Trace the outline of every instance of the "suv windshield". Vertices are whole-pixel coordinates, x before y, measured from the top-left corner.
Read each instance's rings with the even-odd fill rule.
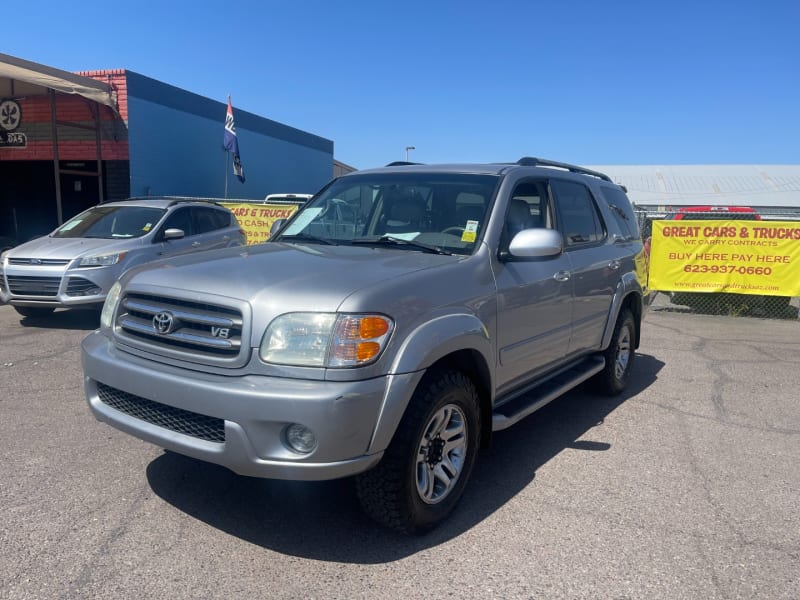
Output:
[[[499,181],[499,176],[466,174],[386,173],[347,176],[336,180],[300,211],[274,241],[333,241],[339,244],[355,243],[360,244],[380,243],[385,240],[403,240],[414,244],[390,244],[392,248],[422,250],[425,246],[456,254],[471,254],[485,227],[488,209]]]
[[[60,238],[82,238],[123,239],[139,237],[149,232],[163,216],[166,210],[160,208],[133,206],[109,206],[94,207],[77,215],[60,227],[53,233],[53,237]]]

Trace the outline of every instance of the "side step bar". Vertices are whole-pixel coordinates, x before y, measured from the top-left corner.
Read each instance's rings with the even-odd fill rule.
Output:
[[[508,428],[602,370],[605,366],[605,359],[601,356],[592,356],[564,370],[543,383],[519,392],[511,399],[495,410],[492,417],[492,431],[498,431]]]

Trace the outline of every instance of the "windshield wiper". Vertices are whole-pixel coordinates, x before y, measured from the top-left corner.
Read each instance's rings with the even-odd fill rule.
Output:
[[[328,245],[338,245],[338,243],[329,239],[318,237],[303,233],[298,234],[288,235],[281,235],[276,241],[299,241],[317,243]]]
[[[359,238],[351,240],[351,244],[380,245],[404,246],[430,253],[445,255],[452,255],[452,253],[440,247],[388,235]]]

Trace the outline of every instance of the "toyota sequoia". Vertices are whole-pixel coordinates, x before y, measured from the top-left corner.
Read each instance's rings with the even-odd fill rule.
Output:
[[[493,432],[507,428],[588,379],[601,393],[620,394],[629,382],[647,298],[643,244],[633,210],[624,190],[603,173],[564,163],[527,157],[513,163],[474,165],[423,165],[404,163],[351,173],[335,179],[277,229],[269,243],[173,257],[129,270],[112,286],[102,310],[100,328],[83,339],[82,355],[87,401],[96,419],[165,449],[223,466],[241,475],[292,480],[322,480],[352,476],[364,511],[384,526],[408,532],[425,532],[452,512],[467,485],[479,449],[490,442]]]

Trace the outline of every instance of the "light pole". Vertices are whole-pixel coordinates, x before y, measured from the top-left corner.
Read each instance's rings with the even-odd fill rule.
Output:
[[[408,154],[410,150],[414,150],[417,149],[413,146],[406,146],[405,149],[405,161],[408,162],[409,160],[409,154]]]

